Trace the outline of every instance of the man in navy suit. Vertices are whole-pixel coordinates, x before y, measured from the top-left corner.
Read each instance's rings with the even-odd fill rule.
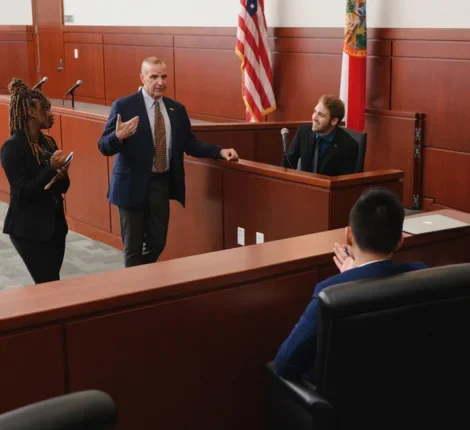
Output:
[[[106,156],[116,155],[108,195],[109,202],[119,207],[121,232],[124,248],[125,266],[128,267],[155,262],[165,247],[169,220],[169,200],[174,199],[185,205],[184,153],[197,157],[220,158],[228,160],[238,160],[238,155],[234,149],[224,149],[218,145],[211,145],[197,140],[191,130],[191,124],[185,108],[182,104],[163,96],[167,86],[167,68],[164,62],[156,57],[149,57],[143,61],[141,73],[142,90],[132,95],[118,99],[113,104],[105,128],[98,145],[102,154]]]
[[[345,114],[345,106],[342,100],[332,95],[322,95],[319,100],[312,115],[312,124],[299,127],[282,161],[282,166],[296,169],[300,158],[300,169],[303,171],[316,173],[329,176],[345,175],[355,173],[359,148],[357,143],[349,133],[339,126]]]
[[[314,382],[314,366],[316,354],[317,328],[317,316],[318,296],[323,289],[329,286],[362,279],[384,277],[425,268],[428,267],[423,263],[415,263],[393,264],[391,260],[393,252],[399,249],[403,242],[403,232],[404,210],[399,199],[389,190],[378,188],[372,188],[362,194],[351,210],[349,220],[349,225],[345,230],[346,245],[334,244],[334,261],[341,273],[317,284],[314,291],[313,298],[297,324],[279,349],[275,361],[275,369],[279,376],[291,379],[297,379],[303,377]]]

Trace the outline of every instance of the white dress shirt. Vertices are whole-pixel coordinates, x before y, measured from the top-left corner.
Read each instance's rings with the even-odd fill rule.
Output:
[[[170,166],[171,154],[172,133],[171,129],[171,125],[168,113],[164,103],[162,97],[156,100],[146,93],[145,89],[142,89],[142,93],[147,110],[148,117],[151,129],[152,137],[155,146],[155,103],[158,103],[164,119],[166,139],[166,155],[167,159],[166,168],[165,172],[169,170]],[[157,172],[155,165],[155,158],[154,160],[152,170],[152,172]]]

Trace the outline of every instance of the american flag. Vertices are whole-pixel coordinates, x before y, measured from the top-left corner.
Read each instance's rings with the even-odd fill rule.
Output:
[[[262,116],[266,115],[272,112],[276,109],[276,103],[273,88],[272,66],[271,55],[268,43],[266,21],[264,14],[264,0],[240,0],[241,7],[238,19],[238,23],[236,51],[242,62],[241,66],[242,72],[242,94],[246,109],[246,120],[250,122],[258,122],[262,121]]]

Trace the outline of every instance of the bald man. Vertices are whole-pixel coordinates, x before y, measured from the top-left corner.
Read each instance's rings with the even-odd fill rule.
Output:
[[[100,152],[106,156],[116,155],[108,193],[109,202],[119,208],[121,235],[124,247],[125,266],[129,267],[156,262],[166,243],[169,218],[169,200],[174,199],[185,205],[184,153],[195,157],[218,158],[235,161],[239,157],[234,149],[224,149],[220,146],[208,144],[197,140],[191,130],[191,125],[185,107],[181,104],[164,96],[167,86],[167,68],[165,63],[156,57],[149,57],[143,61],[140,77],[143,85],[142,90],[129,96],[118,99],[113,104],[103,133],[98,144]]]

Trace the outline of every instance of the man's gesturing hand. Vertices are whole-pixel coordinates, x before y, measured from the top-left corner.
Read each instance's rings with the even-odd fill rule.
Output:
[[[120,114],[118,114],[116,124],[116,136],[118,140],[122,141],[130,137],[135,134],[139,121],[139,117],[137,116],[126,122],[122,122]]]

